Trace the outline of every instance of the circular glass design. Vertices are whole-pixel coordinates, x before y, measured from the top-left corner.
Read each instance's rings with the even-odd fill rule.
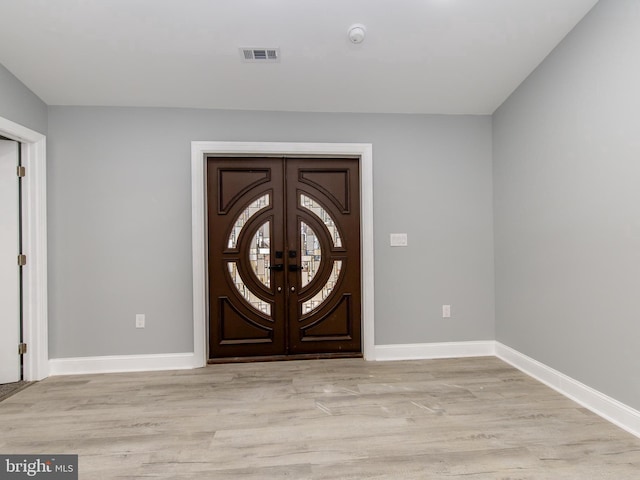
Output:
[[[270,222],[265,222],[256,232],[252,240],[249,250],[249,260],[253,271],[260,282],[270,289],[271,284],[270,265]]]

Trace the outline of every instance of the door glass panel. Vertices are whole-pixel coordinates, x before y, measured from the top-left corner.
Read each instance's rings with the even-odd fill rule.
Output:
[[[239,215],[231,231],[228,241],[228,248],[236,248],[237,243],[241,230],[251,217],[261,210],[270,205],[270,194],[265,194],[254,201]]]
[[[311,198],[301,193],[300,198],[300,205],[313,213],[325,224],[336,247],[341,247],[342,244],[338,229],[333,219],[325,209],[321,205]]]
[[[342,260],[335,260],[332,271],[326,283],[320,291],[313,297],[307,301],[303,302],[302,307],[302,313],[306,314],[318,308],[330,295],[338,281],[342,265]]]
[[[229,273],[234,284],[238,291],[254,309],[271,317],[271,305],[256,296],[243,281],[238,270],[236,262],[227,262]]]
[[[301,222],[301,264],[302,268],[301,273],[301,286],[304,287],[310,283],[319,269],[322,255],[319,241],[316,234],[313,229],[303,222]]]
[[[265,222],[257,231],[251,243],[249,251],[249,259],[253,270],[260,282],[267,287],[270,288],[270,272],[269,268],[270,264],[270,222]]]

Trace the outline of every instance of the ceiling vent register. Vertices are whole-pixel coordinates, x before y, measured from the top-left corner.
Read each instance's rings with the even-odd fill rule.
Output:
[[[279,62],[280,58],[280,48],[241,48],[240,51],[241,57],[244,62],[255,63],[268,63]]]

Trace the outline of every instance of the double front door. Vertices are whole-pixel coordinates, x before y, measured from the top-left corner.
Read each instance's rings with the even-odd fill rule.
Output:
[[[357,354],[361,350],[360,228],[359,164],[358,159],[235,158],[210,157],[207,162],[210,330],[209,358],[293,355],[302,354]]]

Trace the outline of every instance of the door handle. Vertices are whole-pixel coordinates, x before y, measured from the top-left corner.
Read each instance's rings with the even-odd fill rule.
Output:
[[[283,271],[284,269],[284,265],[282,264],[275,264],[277,265],[272,265],[268,267],[268,269],[278,271]]]
[[[289,267],[289,271],[292,272],[301,271],[305,268],[303,266],[292,264],[290,264]]]

